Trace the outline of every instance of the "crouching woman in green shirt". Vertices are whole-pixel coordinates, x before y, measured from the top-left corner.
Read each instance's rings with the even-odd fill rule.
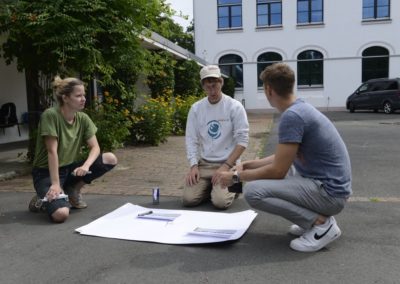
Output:
[[[35,212],[46,210],[51,220],[57,223],[63,222],[68,218],[70,207],[81,209],[86,208],[87,204],[83,201],[80,192],[82,187],[111,170],[117,163],[117,157],[112,153],[100,153],[100,148],[96,136],[97,128],[87,114],[83,112],[86,100],[84,85],[81,80],[74,78],[68,78],[62,79],[57,76],[53,83],[58,106],[50,108],[43,112],[39,123],[35,154],[32,173],[34,186],[37,193],[32,199],[29,205],[29,210]],[[86,160],[79,162],[79,155],[84,142],[89,146],[89,154]],[[59,197],[62,193],[68,195],[68,199]],[[47,199],[42,205],[39,199]]]

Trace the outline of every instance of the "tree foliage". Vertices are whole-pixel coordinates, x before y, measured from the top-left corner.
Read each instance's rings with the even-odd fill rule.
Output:
[[[147,50],[141,47],[141,37],[145,30],[160,26],[162,31],[165,25],[160,20],[160,14],[168,17],[172,12],[163,0],[36,0],[0,1],[0,36],[5,39],[0,48],[0,54],[7,64],[15,61],[19,71],[25,71],[27,85],[28,103],[28,108],[30,112],[29,127],[32,134],[40,117],[32,114],[40,113],[46,106],[41,105],[42,99],[46,94],[45,88],[39,82],[39,75],[50,80],[55,73],[64,76],[79,76],[86,82],[93,78],[98,78],[98,82],[104,89],[108,90],[122,102],[130,102],[134,101],[132,89],[138,73],[145,73],[150,66],[147,62]],[[31,140],[29,152],[33,152],[34,140]],[[119,111],[125,111],[122,107]]]
[[[8,64],[16,59],[18,70],[30,69],[37,70],[45,74],[57,73],[66,74],[77,72],[89,77],[95,74],[100,74],[104,80],[110,80],[117,70],[123,70],[136,73],[143,68],[144,49],[139,48],[140,42],[139,36],[146,27],[150,29],[155,26],[159,26],[159,14],[170,14],[169,7],[165,5],[164,1],[150,0],[94,0],[90,1],[82,0],[47,0],[21,1],[11,1],[2,5],[0,12],[0,33],[6,33],[7,37],[1,48],[3,56]]]
[[[198,85],[198,67],[195,62],[178,64],[172,56],[164,52],[146,50],[141,46],[143,36],[150,36],[150,31],[154,31],[175,43],[194,52],[194,46],[192,30],[185,33],[182,27],[172,21],[171,16],[175,12],[162,0],[5,0],[0,0],[0,36],[4,40],[0,47],[0,57],[3,57],[6,63],[16,62],[19,71],[24,71],[27,80],[28,108],[32,113],[40,113],[45,107],[41,98],[46,97],[46,89],[39,83],[39,74],[50,82],[55,74],[66,76],[78,76],[87,82],[95,77],[100,86],[99,90],[108,96],[101,106],[93,104],[94,108],[88,110],[95,122],[105,135],[99,138],[105,149],[112,148],[124,138],[130,125],[128,120],[135,116],[131,113],[135,99],[134,86],[139,74],[147,75],[153,98],[167,99],[173,96],[176,78],[180,78],[176,90],[186,96],[190,94],[189,88],[196,94]],[[153,108],[154,112],[144,111],[144,114],[150,114],[148,120],[140,119],[140,123],[147,127],[155,116],[164,123],[166,112],[155,103]],[[30,132],[34,133],[38,120],[38,116],[29,120]],[[157,131],[164,135],[170,132],[170,123],[165,123],[165,131]],[[107,100],[115,102],[112,106]],[[33,152],[33,143],[29,152]],[[154,124],[156,130],[159,124]],[[195,79],[191,78],[192,73]]]
[[[174,94],[184,97],[192,96],[196,96],[201,95],[202,91],[199,74],[200,67],[195,61],[191,60],[184,60],[177,62],[174,69],[175,79]]]
[[[172,96],[173,94],[175,84],[174,69],[176,62],[172,55],[165,51],[153,51],[149,57],[148,60],[153,66],[147,77],[147,84],[151,91],[151,95],[153,98],[169,96]]]
[[[171,17],[172,15],[186,19],[188,18],[188,16],[174,10],[170,8],[170,4],[164,4],[169,13],[164,13],[160,14],[157,18],[157,22],[162,23],[159,25],[153,26],[152,30],[156,32],[164,37],[168,39],[172,42],[194,53],[194,24],[192,20],[191,24],[186,28],[186,31],[184,31],[183,27],[176,23],[174,21]],[[189,0],[182,0],[185,1],[191,1]]]
[[[235,88],[235,79],[232,77],[227,77],[229,78],[224,78],[224,84],[222,88],[222,92],[231,97],[234,98]]]

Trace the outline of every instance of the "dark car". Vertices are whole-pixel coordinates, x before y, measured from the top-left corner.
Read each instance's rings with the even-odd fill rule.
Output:
[[[400,78],[394,78],[392,79],[373,79],[369,80],[364,83],[352,94],[348,97],[346,103],[346,107],[350,112],[354,112],[356,110],[372,110],[378,113],[378,110],[382,110],[386,113],[391,113],[400,108]]]

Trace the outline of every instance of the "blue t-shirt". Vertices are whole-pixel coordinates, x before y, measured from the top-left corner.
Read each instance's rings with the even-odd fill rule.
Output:
[[[295,160],[294,165],[299,174],[304,177],[318,180],[322,182],[324,187],[328,194],[334,197],[347,197],[352,193],[351,184],[351,167],[349,155],[346,147],[340,135],[337,130],[329,119],[311,105],[298,98],[287,110],[282,113],[279,128],[279,143],[299,143],[299,149]]]

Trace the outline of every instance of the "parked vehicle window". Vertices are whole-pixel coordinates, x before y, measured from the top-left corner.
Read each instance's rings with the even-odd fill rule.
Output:
[[[388,90],[397,90],[399,89],[398,84],[397,82],[393,81],[394,82],[389,82],[388,86],[384,89]]]
[[[380,91],[385,89],[387,85],[387,82],[377,82],[373,83],[371,88],[370,91]]]
[[[363,84],[358,90],[358,92],[363,92],[367,90],[369,86],[369,84]]]

